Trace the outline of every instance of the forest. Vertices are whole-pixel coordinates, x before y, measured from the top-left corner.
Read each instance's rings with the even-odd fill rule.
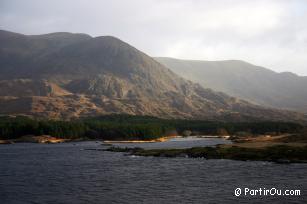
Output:
[[[50,135],[58,138],[73,139],[86,139],[131,140],[135,139],[148,140],[155,139],[160,137],[178,134],[181,135],[188,130],[191,135],[230,135],[247,134],[251,135],[256,134],[267,134],[298,133],[305,127],[299,124],[288,122],[239,122],[202,121],[203,120],[176,120],[164,119],[148,116],[116,115],[107,115],[93,118],[85,118],[68,121],[35,119],[23,116],[12,117],[4,116],[0,117],[0,139],[15,139],[27,135]]]

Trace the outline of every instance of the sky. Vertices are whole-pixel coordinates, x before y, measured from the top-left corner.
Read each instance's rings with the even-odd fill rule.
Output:
[[[289,71],[301,75],[307,76],[307,0],[108,0],[29,0],[25,1],[17,0],[0,0],[0,29],[26,34],[39,34],[63,31],[78,33],[86,33],[93,36],[111,35],[118,37],[151,56],[158,56],[200,60],[224,60],[233,59],[242,60],[280,72]]]

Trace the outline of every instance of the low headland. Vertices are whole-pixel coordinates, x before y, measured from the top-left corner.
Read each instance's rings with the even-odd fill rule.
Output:
[[[246,161],[267,161],[279,163],[307,163],[307,137],[302,138],[301,136],[291,135],[284,135],[272,137],[267,135],[265,136],[261,136],[250,138],[247,140],[242,138],[239,141],[233,140],[234,144],[228,144],[218,145],[214,147],[197,147],[182,149],[153,149],[131,148],[123,148],[112,146],[104,151],[119,152],[124,152],[128,155],[162,157],[185,157],[194,158],[217,159],[226,159]],[[298,137],[295,139],[292,137]]]
[[[124,152],[128,155],[162,157],[171,157],[169,158],[178,157],[194,158],[217,159],[225,159],[247,161],[264,161],[287,164],[288,163],[307,163],[307,134],[284,134],[282,135],[277,135],[273,136],[269,135],[239,136],[235,136],[231,137],[233,144],[228,144],[218,145],[214,147],[197,147],[182,149],[153,149],[131,148],[123,148],[112,146],[104,151],[119,152]]]

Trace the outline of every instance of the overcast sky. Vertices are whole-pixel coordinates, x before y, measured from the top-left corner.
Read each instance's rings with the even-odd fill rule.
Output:
[[[84,33],[94,36],[113,35],[125,41],[152,56],[164,56],[187,59],[212,60],[240,59],[275,70],[279,72],[288,71],[307,76],[307,0],[108,0],[28,0],[24,1],[18,0],[0,0],[0,29],[29,34],[38,34],[61,31]]]

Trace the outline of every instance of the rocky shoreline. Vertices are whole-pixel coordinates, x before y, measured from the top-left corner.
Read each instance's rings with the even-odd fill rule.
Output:
[[[212,159],[225,159],[247,161],[266,161],[278,163],[307,163],[307,145],[303,146],[280,145],[276,145],[270,146],[263,148],[250,148],[228,145],[219,145],[215,147],[196,147],[184,149],[151,149],[147,150],[140,148],[127,148],[111,147],[103,151],[120,152],[124,152],[128,155],[142,156],[165,157],[173,158],[176,157],[199,158]]]
[[[17,139],[5,140],[0,140],[0,144],[6,144],[23,143],[39,143],[43,144],[54,143],[60,143],[72,141],[73,140],[67,139],[58,138],[47,135],[36,136],[28,135],[29,136],[24,136]]]

